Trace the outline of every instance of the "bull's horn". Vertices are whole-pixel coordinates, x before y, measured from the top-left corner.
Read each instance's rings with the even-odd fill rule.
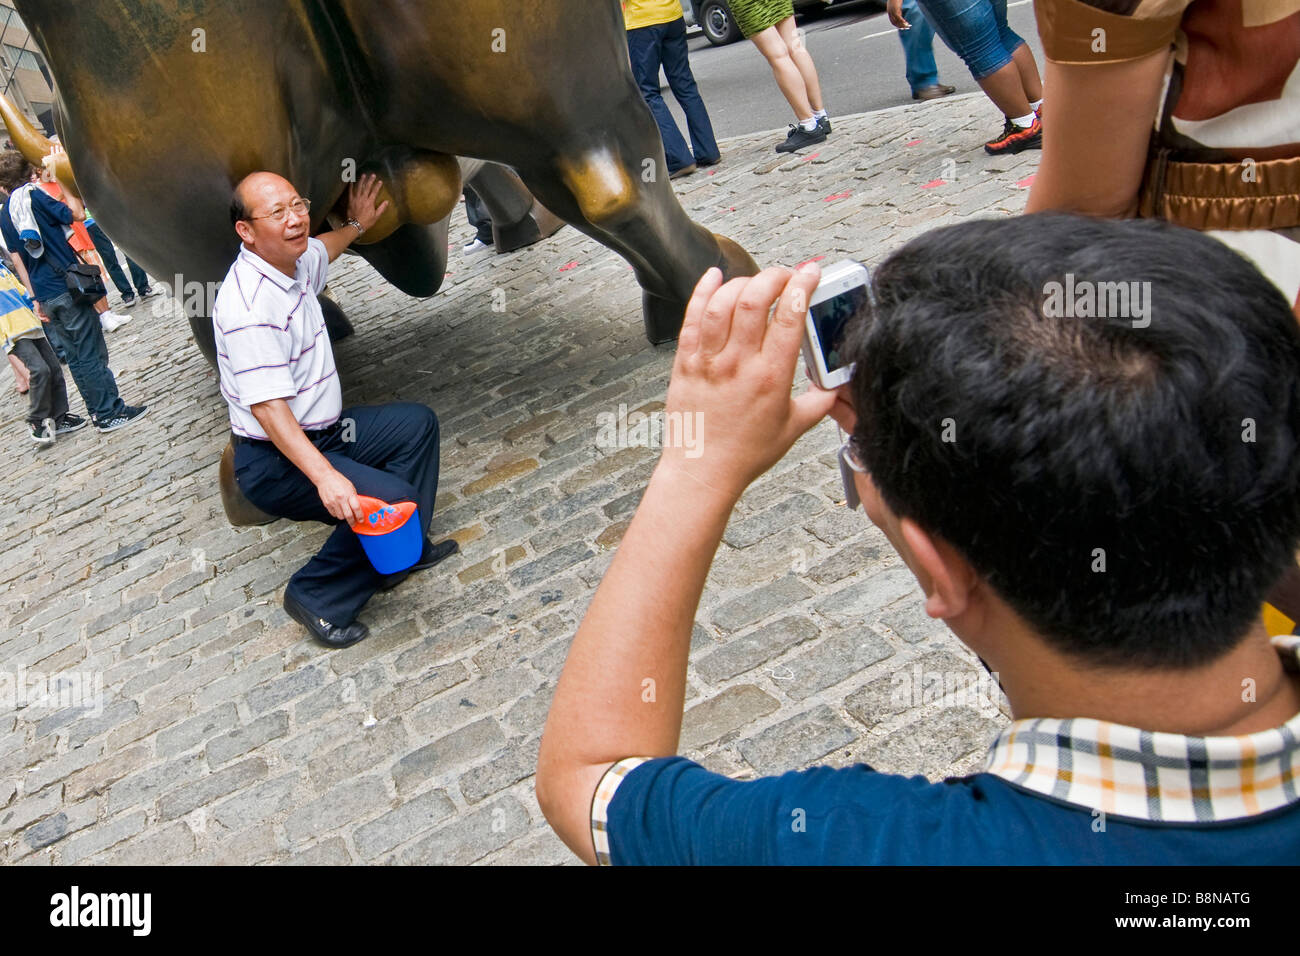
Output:
[[[16,147],[28,161],[39,167],[43,164],[44,157],[53,150],[54,144],[37,130],[6,95],[0,93],[0,115]],[[65,151],[59,154],[55,162],[54,172],[60,183],[79,196],[70,161]]]

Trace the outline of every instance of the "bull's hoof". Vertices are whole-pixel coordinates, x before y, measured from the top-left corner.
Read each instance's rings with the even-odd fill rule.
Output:
[[[236,527],[263,525],[277,520],[275,516],[265,513],[246,498],[236,483],[234,473],[234,453],[233,446],[228,444],[222,454],[219,469],[219,486],[223,507],[229,522]]]
[[[327,332],[332,343],[341,341],[354,333],[354,329],[341,307],[326,295],[322,294],[318,296]]]
[[[714,234],[719,247],[719,257],[716,265],[722,270],[725,279],[729,280],[733,278],[756,275],[760,270],[756,263],[746,250],[737,243],[726,236]]]
[[[647,339],[653,345],[667,344],[676,340],[683,322],[686,302],[662,297],[643,289],[643,320]]]
[[[550,236],[564,226],[565,222],[548,210],[538,202],[534,201],[531,209],[519,222],[505,226],[493,225],[494,245],[498,254],[506,253],[530,245]]]
[[[643,319],[647,338],[652,345],[659,345],[674,341],[679,335],[687,302],[668,298],[643,290]],[[754,260],[739,244],[727,237],[715,234],[719,252],[715,265],[721,269],[725,279],[755,275],[760,271]]]

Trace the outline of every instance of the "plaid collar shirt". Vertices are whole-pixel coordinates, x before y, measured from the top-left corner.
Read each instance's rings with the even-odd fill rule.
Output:
[[[1093,719],[1036,718],[1012,722],[993,743],[982,770],[1034,794],[1091,811],[1154,823],[1189,824],[1234,821],[1266,813],[1300,801],[1300,717],[1299,713],[1281,726],[1248,735],[1205,737],[1147,731]],[[600,780],[592,805],[592,835],[599,865],[609,865],[608,808],[620,783],[630,772],[651,758],[633,757],[615,763]],[[1300,635],[1272,638],[1287,670],[1300,673]]]

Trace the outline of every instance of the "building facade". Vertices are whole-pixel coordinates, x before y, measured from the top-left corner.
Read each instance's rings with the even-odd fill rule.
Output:
[[[54,134],[53,109],[54,98],[52,76],[43,56],[14,8],[13,0],[0,0],[0,89],[33,123],[47,135]]]

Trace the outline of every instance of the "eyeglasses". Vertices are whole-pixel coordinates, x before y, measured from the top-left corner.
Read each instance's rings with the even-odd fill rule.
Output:
[[[290,211],[300,215],[305,215],[310,211],[311,203],[308,199],[300,198],[286,206],[278,206],[266,215],[249,217],[250,220],[267,219],[277,223],[284,222]]]
[[[867,474],[868,470],[861,460],[853,445],[853,440],[850,436],[839,448],[838,458],[847,507],[851,510],[856,510],[861,504],[852,473]]]

